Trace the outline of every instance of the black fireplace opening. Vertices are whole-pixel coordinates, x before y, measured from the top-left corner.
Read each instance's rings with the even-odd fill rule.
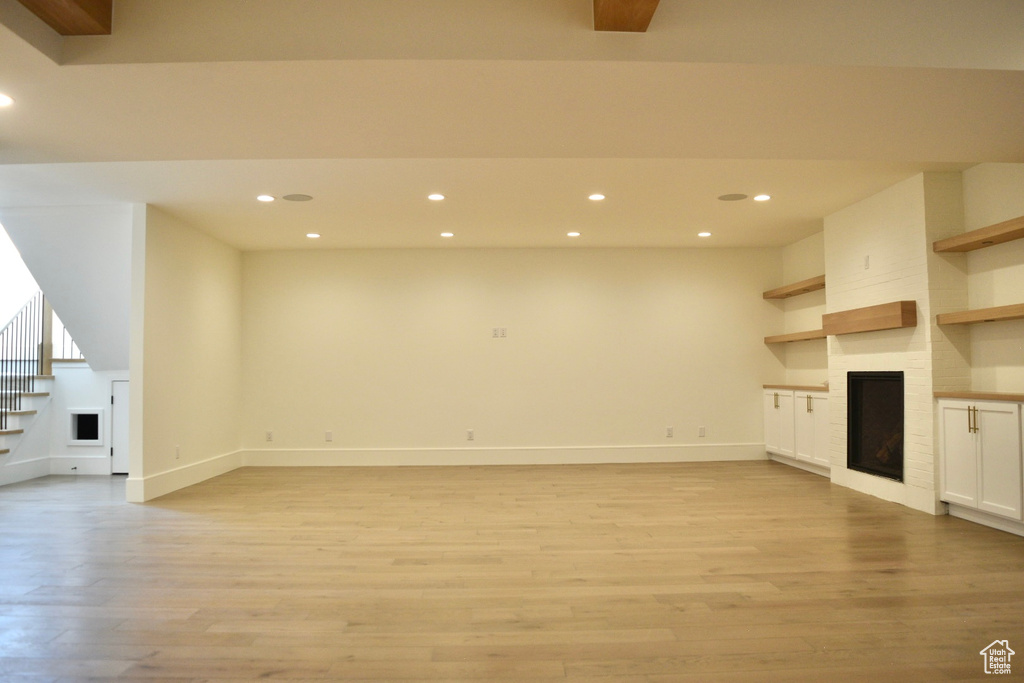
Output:
[[[848,418],[848,454],[847,465],[850,469],[903,482],[904,420],[904,372],[849,372],[847,376]]]

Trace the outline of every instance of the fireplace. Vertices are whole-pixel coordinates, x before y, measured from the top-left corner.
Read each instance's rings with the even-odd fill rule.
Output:
[[[848,420],[848,451],[847,468],[854,470],[903,482],[904,406],[904,383],[903,372],[849,372],[847,376]]]

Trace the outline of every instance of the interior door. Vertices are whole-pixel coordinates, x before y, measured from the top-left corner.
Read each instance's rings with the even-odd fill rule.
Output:
[[[129,474],[129,382],[125,380],[112,381],[111,432],[111,470],[113,474]]]

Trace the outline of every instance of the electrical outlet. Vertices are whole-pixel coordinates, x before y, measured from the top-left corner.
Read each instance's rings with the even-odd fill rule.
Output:
[[[706,427],[704,426],[699,426],[698,429],[698,437],[702,438],[706,436]]]
[[[507,333],[507,328],[503,327],[499,329],[499,337],[502,338],[507,338],[508,334]]]
[[[333,432],[331,431],[326,431],[325,434],[325,441],[328,442],[333,442]]]
[[[673,438],[674,436],[674,429],[672,426],[668,426],[667,428],[666,426],[666,438]]]
[[[176,445],[175,448],[175,459],[180,459],[180,445]]]
[[[273,432],[271,431],[267,431],[266,434],[266,441],[268,442],[272,442],[273,440]]]
[[[474,430],[472,429],[468,429],[467,432],[467,441],[474,441],[475,439]]]

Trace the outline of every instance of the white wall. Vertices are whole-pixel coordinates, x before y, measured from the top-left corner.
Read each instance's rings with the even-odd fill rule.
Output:
[[[726,457],[741,452],[763,458],[760,383],[780,366],[762,339],[779,315],[760,295],[779,279],[779,256],[776,250],[432,250],[257,252],[244,254],[244,401],[242,439],[248,455],[277,453],[276,462],[352,463],[394,462],[400,452],[411,462],[493,462],[517,458],[543,459],[538,451],[562,448],[552,459],[617,459]],[[494,327],[507,328],[508,338],[492,339]],[[673,439],[665,438],[668,425],[676,430]],[[333,431],[333,442],[325,443],[325,431]],[[697,437],[698,426],[706,427],[706,437]]]
[[[0,219],[31,273],[93,368],[102,371],[128,370],[130,326],[132,205],[126,204],[97,206],[9,208],[0,209]]]
[[[154,207],[146,207],[142,224],[136,221],[133,261],[134,291],[132,321],[132,459],[127,498],[132,501],[144,501],[236,467],[239,442],[240,376],[241,253],[196,230]]]
[[[980,391],[1024,392],[1024,320],[972,325],[969,330],[973,389]],[[1024,164],[982,164],[963,172],[966,230],[972,230],[1024,215]],[[969,308],[980,308],[1024,303],[1024,239],[969,252],[966,256]]]
[[[52,384],[51,399],[48,407],[50,472],[54,474],[111,474],[111,456],[112,414],[110,402],[112,388],[111,383],[116,380],[129,380],[127,371],[107,372],[95,372],[87,364],[55,362],[53,372],[55,379]],[[102,410],[102,443],[98,445],[69,445],[68,433],[71,411],[88,410]]]

